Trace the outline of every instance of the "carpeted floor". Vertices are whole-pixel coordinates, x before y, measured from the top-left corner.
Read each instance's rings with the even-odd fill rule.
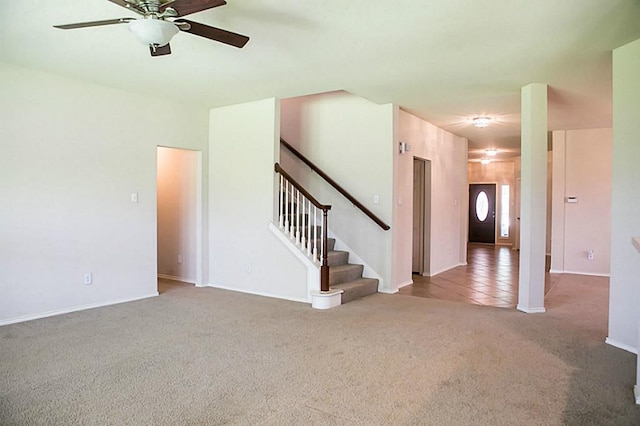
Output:
[[[307,305],[214,289],[164,283],[160,297],[7,326],[0,327],[0,424],[92,425],[127,424],[176,424],[291,425],[308,424],[367,425],[640,425],[640,408],[633,403],[632,390],[635,379],[636,355],[605,345],[608,289],[606,279],[565,275],[547,296],[547,314],[528,315],[512,310],[399,295],[378,294],[328,311],[314,311]]]

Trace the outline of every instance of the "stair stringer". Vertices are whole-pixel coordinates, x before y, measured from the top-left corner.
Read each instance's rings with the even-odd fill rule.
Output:
[[[366,278],[371,278],[378,279],[378,292],[384,292],[383,280],[382,276],[375,271],[370,265],[357,255],[357,253],[335,234],[331,229],[327,229],[328,237],[335,239],[335,245],[334,250],[348,251],[349,255],[349,263],[356,264],[360,264],[364,266],[362,277]]]
[[[312,304],[312,292],[320,292],[320,264],[313,261],[312,257],[308,256],[295,241],[276,225],[272,223],[269,223],[268,228],[274,235],[306,268],[307,272],[306,276],[307,284],[307,301]]]

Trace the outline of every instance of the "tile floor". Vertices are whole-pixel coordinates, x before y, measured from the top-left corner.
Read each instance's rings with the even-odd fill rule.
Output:
[[[432,277],[425,277],[413,274],[413,284],[399,289],[400,294],[462,302],[497,307],[516,308],[518,296],[519,252],[505,246],[485,245],[468,243],[467,265],[454,268]],[[545,295],[554,281],[547,272],[545,282]]]

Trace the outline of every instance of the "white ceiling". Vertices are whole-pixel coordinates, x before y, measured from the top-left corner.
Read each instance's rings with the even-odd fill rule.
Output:
[[[469,138],[470,158],[478,158],[487,147],[497,146],[510,156],[519,152],[520,110],[520,87],[532,82],[549,83],[549,129],[595,128],[611,125],[611,49],[640,38],[640,1],[636,0],[301,0],[228,0],[228,5],[189,15],[188,19],[251,36],[250,42],[241,50],[185,33],[176,34],[171,43],[173,55],[151,58],[124,25],[62,31],[51,25],[137,16],[106,0],[0,0],[0,60],[128,90],[213,107],[272,97],[283,98],[342,89],[379,103],[394,102],[405,110],[454,133]],[[495,124],[485,129],[475,129],[468,120],[474,116],[494,116]]]

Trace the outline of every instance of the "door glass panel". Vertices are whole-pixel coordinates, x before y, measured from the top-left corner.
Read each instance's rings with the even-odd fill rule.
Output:
[[[476,215],[479,221],[483,222],[487,219],[488,215],[489,207],[489,201],[487,195],[483,190],[477,195],[475,205],[476,209]]]

